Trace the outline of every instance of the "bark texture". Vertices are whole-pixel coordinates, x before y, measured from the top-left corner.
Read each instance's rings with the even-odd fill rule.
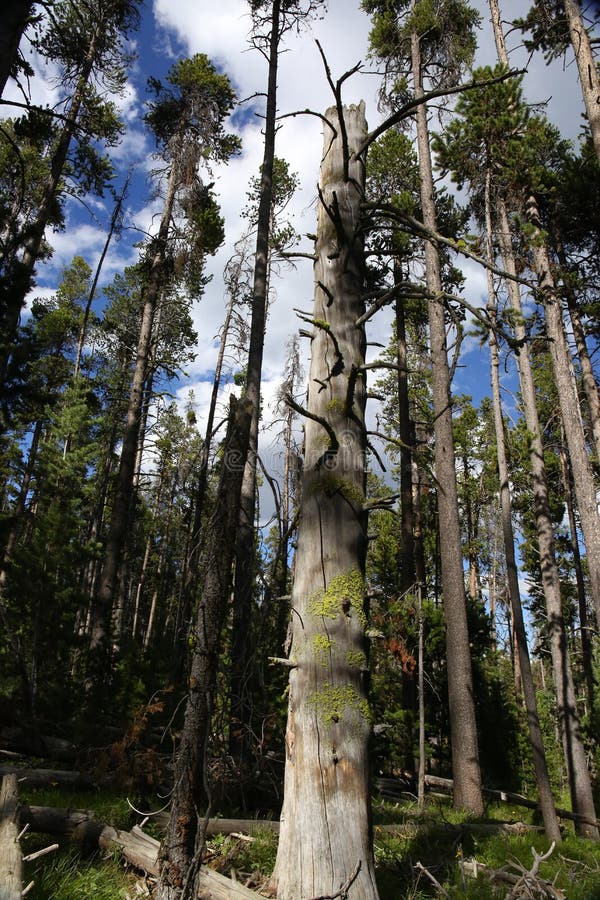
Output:
[[[346,896],[355,900],[376,900],[377,894],[371,844],[367,751],[371,722],[365,688],[366,665],[364,587],[367,516],[365,509],[365,432],[364,326],[355,324],[365,308],[361,298],[364,270],[362,239],[360,235],[360,205],[364,191],[364,162],[351,156],[367,133],[363,104],[345,109],[341,120],[337,108],[327,110],[320,184],[308,408],[305,429],[305,458],[292,605],[292,632],[284,798],[274,882],[279,900],[301,900],[323,896]]]

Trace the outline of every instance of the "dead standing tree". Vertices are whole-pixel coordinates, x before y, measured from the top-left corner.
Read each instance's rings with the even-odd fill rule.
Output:
[[[370,831],[367,749],[370,725],[365,685],[366,667],[364,581],[368,513],[365,498],[365,457],[366,451],[364,358],[366,343],[364,324],[358,322],[365,309],[362,297],[364,263],[359,211],[364,193],[365,168],[363,159],[354,155],[366,135],[364,104],[343,109],[340,102],[325,115],[324,155],[321,168],[313,314],[305,317],[312,327],[308,409],[302,410],[289,398],[290,404],[305,415],[305,455],[294,584],[292,595],[292,630],[289,700],[286,746],[285,788],[277,862],[273,878],[278,897],[287,900],[321,896],[351,896],[359,900],[377,899]]]

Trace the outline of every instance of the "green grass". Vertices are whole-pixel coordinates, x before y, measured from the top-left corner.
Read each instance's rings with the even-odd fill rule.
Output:
[[[111,900],[118,900],[132,894],[133,879],[116,856],[106,856],[98,853],[88,858],[83,857],[77,848],[67,847],[34,862],[26,865],[26,881],[34,880],[34,886],[27,896],[33,900]]]
[[[518,862],[528,871],[533,865],[532,847],[541,856],[550,846],[542,832],[511,834],[470,831],[462,826],[475,823],[467,815],[453,809],[450,801],[430,800],[421,812],[414,802],[391,804],[375,799],[374,804],[374,844],[377,878],[381,900],[424,900],[441,896],[430,876],[436,879],[451,899],[494,900],[506,897],[511,888],[508,884],[493,885],[484,873],[476,880],[465,871],[464,862],[472,859],[495,870],[519,871],[511,863]],[[118,856],[99,853],[87,856],[60,837],[61,850],[26,865],[26,881],[35,880],[35,886],[28,896],[35,900],[110,900],[133,896],[134,874],[128,873]],[[541,865],[540,876],[554,884],[571,900],[600,900],[600,845],[574,836],[571,825],[565,823],[563,841]],[[241,876],[252,876],[252,884],[257,890],[269,878],[275,862],[277,835],[265,830],[248,842],[231,836],[217,836],[207,841],[209,864],[228,875],[233,870]],[[23,792],[23,799],[33,805],[94,809],[98,819],[122,828],[130,828],[134,818],[124,796],[107,792],[67,792],[54,789],[40,789]],[[505,804],[489,803],[482,822],[521,821],[527,824],[539,824],[537,813]],[[48,845],[55,839],[30,834],[23,839],[23,851],[27,853]],[[398,825],[398,831],[383,830],[382,826]]]
[[[549,842],[541,832],[528,832],[523,834],[485,833],[461,829],[462,824],[475,822],[463,813],[453,810],[450,804],[438,801],[427,805],[421,813],[414,804],[375,804],[375,822],[388,825],[395,823],[402,826],[402,832],[392,833],[375,827],[375,859],[381,900],[419,900],[440,895],[429,876],[417,867],[420,862],[451,897],[469,900],[492,900],[506,897],[511,888],[508,884],[492,884],[484,872],[476,879],[469,875],[463,862],[472,859],[495,870],[504,869],[518,876],[522,872],[510,863],[518,863],[528,871],[534,863],[532,848],[541,856],[549,850]],[[569,900],[600,900],[600,845],[574,836],[571,825],[565,825],[563,841],[540,866],[539,876],[564,891]],[[536,813],[502,804],[489,804],[484,822],[505,821],[521,821],[527,824],[536,824]]]
[[[94,811],[98,820],[122,829],[131,827],[132,823],[137,820],[128,804],[126,796],[106,790],[101,791],[69,790],[51,787],[29,788],[21,787],[20,792],[20,798],[22,802],[32,806],[43,806],[87,810]]]

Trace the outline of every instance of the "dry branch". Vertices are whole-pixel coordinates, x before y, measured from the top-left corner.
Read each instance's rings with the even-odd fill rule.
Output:
[[[4,776],[0,790],[0,900],[17,900],[21,897],[22,889],[22,856],[19,843],[17,779],[14,774]]]

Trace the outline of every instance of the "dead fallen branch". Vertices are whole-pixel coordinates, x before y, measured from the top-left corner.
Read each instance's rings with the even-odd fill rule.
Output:
[[[23,886],[22,882],[23,864],[19,840],[18,813],[18,799],[17,780],[14,775],[5,775],[0,788],[0,900],[17,900],[21,897]]]
[[[534,860],[532,867],[528,870],[516,860],[511,861],[506,867],[496,870],[474,859],[463,860],[463,871],[468,875],[476,878],[482,873],[494,883],[502,883],[510,885],[512,889],[507,896],[507,900],[520,900],[520,898],[547,898],[547,900],[565,900],[566,895],[552,883],[538,875],[541,863],[549,858],[555,849],[554,841],[548,851],[542,855],[538,854],[535,849],[531,848]]]

